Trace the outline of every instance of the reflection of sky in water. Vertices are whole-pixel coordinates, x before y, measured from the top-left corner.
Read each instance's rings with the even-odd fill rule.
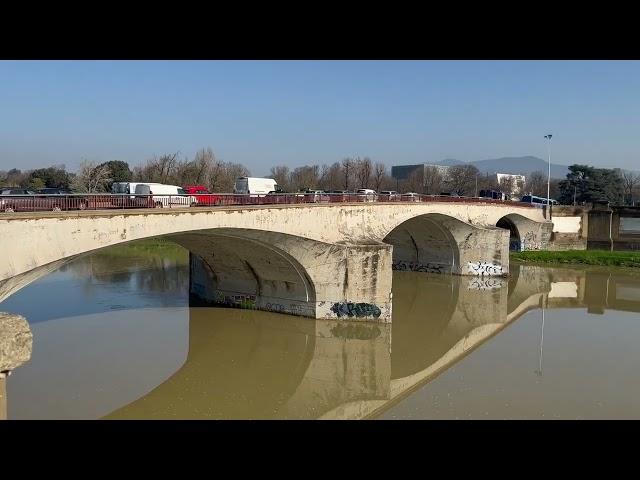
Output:
[[[41,278],[17,292],[0,304],[0,311],[7,311],[25,316],[31,324],[55,318],[89,314],[113,310],[140,308],[186,306],[188,301],[189,268],[187,262],[187,253],[183,251],[177,259],[168,260],[162,258],[163,249],[159,248],[157,253],[144,256],[133,254],[129,257],[112,257],[104,253],[79,258],[58,270]]]
[[[637,400],[640,396],[640,351],[637,347],[640,337],[640,320],[638,313],[607,310],[603,315],[588,314],[585,309],[552,309],[545,311],[544,338],[542,356],[542,375],[535,374],[540,364],[540,342],[542,330],[541,311],[535,310],[528,313],[436,378],[384,413],[382,419],[554,419],[640,419],[640,405]]]

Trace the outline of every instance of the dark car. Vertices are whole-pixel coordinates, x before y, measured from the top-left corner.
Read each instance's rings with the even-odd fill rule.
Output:
[[[37,190],[37,194],[48,195],[71,195],[74,193],[70,191],[72,190],[61,188],[42,188]]]
[[[17,188],[6,188],[0,191],[0,211],[6,212],[27,211],[45,211],[49,210],[56,211],[76,209],[83,210],[87,208],[87,199],[82,196],[67,196],[64,194],[47,194],[37,193],[29,189]]]

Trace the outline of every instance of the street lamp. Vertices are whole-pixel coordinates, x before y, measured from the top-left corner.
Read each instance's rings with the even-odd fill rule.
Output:
[[[548,139],[548,163],[548,178],[547,201],[547,206],[549,214],[549,218],[551,219],[550,198],[550,180],[551,158],[551,153],[550,146],[551,142],[552,134],[549,134],[544,136],[545,139]]]

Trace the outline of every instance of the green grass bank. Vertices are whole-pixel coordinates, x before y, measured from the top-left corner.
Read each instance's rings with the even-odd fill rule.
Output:
[[[561,264],[589,265],[610,266],[640,268],[640,252],[624,251],[590,250],[570,250],[568,251],[539,251],[511,252],[510,257],[514,261],[530,263]]]

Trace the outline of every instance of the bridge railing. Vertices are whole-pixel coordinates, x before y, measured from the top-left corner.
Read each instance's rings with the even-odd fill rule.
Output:
[[[179,208],[225,206],[278,205],[337,203],[385,203],[428,202],[504,204],[537,208],[535,204],[476,197],[462,197],[443,195],[401,194],[343,193],[283,193],[259,194],[233,194],[221,193],[186,195],[137,195],[101,193],[97,194],[42,195],[0,195],[0,212],[8,213],[17,212],[88,210],[137,209],[156,208]]]

